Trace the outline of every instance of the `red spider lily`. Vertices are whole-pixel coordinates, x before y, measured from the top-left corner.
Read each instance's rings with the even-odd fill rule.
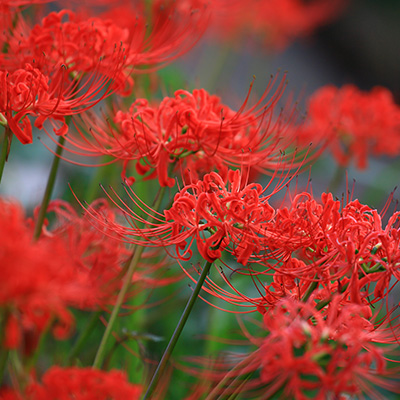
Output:
[[[292,0],[253,0],[247,1],[237,0],[232,2],[217,1],[213,5],[213,22],[212,26],[221,36],[229,38],[234,37],[245,32],[257,36],[269,46],[278,50],[282,49],[299,37],[310,35],[316,28],[329,22],[337,16],[344,7],[346,0],[316,0],[312,1]],[[229,12],[225,11],[229,6]]]
[[[125,373],[116,370],[106,371],[102,371],[90,368],[79,368],[75,367],[65,368],[55,367],[49,369],[42,378],[41,383],[37,382],[30,383],[25,389],[23,394],[17,391],[7,390],[0,392],[0,399],[7,400],[52,400],[60,398],[65,399],[88,400],[139,400],[142,392],[142,386],[129,383]]]
[[[113,119],[114,126],[91,114],[83,115],[83,125],[91,126],[88,132],[76,124],[77,134],[72,133],[67,139],[71,146],[65,148],[78,155],[97,156],[106,154],[124,161],[123,178],[126,179],[127,164],[132,160],[136,160],[136,169],[139,174],[146,175],[146,179],[157,177],[161,186],[173,186],[175,181],[167,175],[168,168],[179,161],[180,168],[187,171],[188,167],[192,168],[191,179],[196,175],[201,178],[203,172],[210,166],[213,170],[217,165],[220,175],[226,176],[229,166],[255,166],[261,169],[289,168],[298,166],[293,153],[283,156],[282,152],[291,144],[291,136],[284,137],[286,126],[280,117],[274,118],[274,109],[283,92],[284,86],[283,79],[265,105],[263,102],[275,86],[276,77],[270,83],[258,102],[253,106],[246,110],[251,88],[243,104],[237,112],[220,103],[220,98],[209,94],[204,90],[195,90],[191,93],[181,90],[177,91],[174,98],[167,97],[157,106],[151,106],[146,99],[138,99],[132,105],[129,112],[118,111]],[[133,179],[129,178],[129,183],[133,183]]]
[[[63,240],[57,237],[41,239],[36,242],[32,241],[33,231],[24,217],[23,211],[18,204],[1,200],[0,215],[0,235],[2,242],[0,280],[0,305],[7,317],[5,345],[9,347],[16,347],[20,345],[24,335],[25,352],[30,353],[41,333],[55,317],[59,321],[54,327],[54,334],[59,337],[65,336],[71,329],[73,322],[73,318],[66,307],[71,306],[77,306],[90,302],[98,296],[87,272],[77,269],[71,258]]]
[[[322,142],[327,144],[336,160],[340,165],[345,166],[353,159],[359,169],[365,169],[368,164],[368,158],[371,154],[376,155],[382,155],[397,156],[400,152],[400,109],[395,103],[389,90],[381,87],[376,87],[369,92],[363,92],[352,85],[346,85],[339,89],[333,86],[326,86],[318,90],[309,100],[309,117],[303,129],[299,131],[299,143]]]
[[[245,276],[253,281],[260,296],[253,297],[236,289],[222,270],[221,277],[234,293],[230,293],[209,279],[206,280],[205,291],[230,303],[252,308],[257,307],[260,312],[265,313],[265,307],[269,307],[285,297],[300,299],[311,296],[324,302],[329,301],[334,293],[340,294],[343,304],[350,301],[360,304],[374,304],[384,299],[389,305],[389,294],[400,280],[399,241],[399,212],[395,212],[389,219],[385,228],[382,224],[381,214],[356,200],[352,201],[342,208],[339,200],[333,200],[332,194],[323,194],[321,203],[314,199],[310,193],[301,193],[292,199],[290,207],[276,208],[270,218],[262,223],[263,234],[259,236],[258,246],[254,247],[250,245],[247,249],[251,255],[243,260],[247,263],[246,268],[235,268],[222,261],[225,270],[230,269],[236,274]]]
[[[78,14],[66,9],[59,12],[52,12],[31,29],[21,18],[8,42],[7,56],[4,61],[10,70],[12,65],[17,68],[22,64],[35,62],[44,74],[49,74],[53,70],[53,66],[63,64],[68,68],[69,73],[75,77],[96,70],[102,75],[109,76],[111,71],[115,87],[121,93],[127,93],[134,81],[127,75],[133,72],[137,72],[147,65],[147,73],[150,66],[164,63],[185,51],[197,41],[201,33],[194,34],[199,25],[204,31],[204,23],[200,19],[205,16],[205,10],[196,10],[189,4],[180,14],[170,6],[159,1],[154,3],[152,16],[153,20],[150,36],[146,37],[146,20],[143,14],[143,4],[134,9],[126,4],[124,7],[115,9],[111,12],[98,17],[88,17],[84,14]],[[115,75],[116,49],[123,49],[124,64]],[[102,62],[99,66],[99,58]],[[121,22],[116,24],[116,20]]]
[[[75,265],[77,269],[87,274],[93,288],[97,288],[96,293],[98,297],[85,299],[85,303],[79,304],[80,308],[95,308],[114,301],[114,295],[121,285],[122,268],[132,254],[121,241],[108,239],[113,236],[118,238],[116,234],[101,226],[95,227],[89,223],[85,216],[79,216],[69,203],[58,200],[50,203],[47,212],[55,212],[56,219],[52,228],[43,232],[44,237],[48,239],[57,238],[64,242],[70,258]],[[108,220],[112,221],[116,220],[116,215],[104,201],[99,200],[90,205]]]
[[[119,235],[105,226],[98,224],[94,225],[87,215],[79,216],[70,204],[60,200],[49,203],[48,211],[56,214],[55,226],[42,233],[49,238],[57,237],[65,241],[71,259],[80,270],[87,272],[93,287],[97,288],[98,298],[92,300],[86,304],[81,304],[79,308],[91,308],[114,303],[115,295],[122,284],[123,268],[132,256],[132,250],[127,248]],[[182,276],[167,274],[169,267],[168,262],[158,249],[151,249],[143,253],[141,260],[132,279],[132,296],[140,289],[148,289],[168,285],[179,280]],[[122,220],[119,210],[111,209],[103,198],[92,203],[90,207],[112,224]]]
[[[62,65],[54,75],[51,80],[30,64],[26,64],[24,68],[16,70],[12,73],[5,71],[0,71],[0,86],[2,93],[0,104],[0,116],[2,125],[7,125],[14,134],[24,145],[32,142],[32,127],[28,116],[35,117],[35,126],[40,129],[48,118],[61,122],[62,126],[54,130],[58,134],[65,134],[68,129],[64,120],[66,115],[73,115],[93,106],[109,93],[108,91],[102,92],[103,86],[108,80],[98,81],[94,78],[85,82],[82,89],[77,89],[81,80],[64,89],[62,87],[66,82],[66,70]]]
[[[150,217],[148,221],[133,210],[114,192],[119,202],[113,200],[125,215],[131,226],[128,227],[108,221],[93,209],[88,207],[87,212],[94,217],[97,222],[124,236],[124,240],[131,243],[154,247],[175,245],[176,257],[184,260],[190,258],[192,253],[191,245],[196,240],[198,250],[205,259],[211,262],[219,258],[223,250],[228,250],[236,257],[238,262],[245,265],[249,259],[259,252],[265,252],[263,241],[268,232],[264,228],[274,216],[274,209],[269,205],[268,200],[288,183],[287,175],[281,176],[278,183],[269,194],[265,194],[272,181],[264,188],[258,184],[246,184],[240,172],[231,170],[228,174],[228,180],[224,181],[217,173],[206,174],[203,180],[187,185],[176,194],[172,207],[162,214],[155,211],[140,201],[132,190],[126,187],[126,191],[132,201],[133,205]],[[143,228],[138,227],[143,224]]]
[[[399,388],[395,380],[399,371],[399,367],[389,367],[387,357],[394,350],[396,343],[392,328],[385,327],[382,321],[376,322],[365,317],[365,307],[353,304],[339,307],[339,299],[335,299],[326,310],[317,311],[314,304],[300,302],[293,299],[283,299],[263,317],[264,322],[263,326],[268,335],[264,337],[253,336],[244,328],[244,332],[251,345],[258,347],[252,353],[232,355],[216,361],[214,369],[204,371],[199,374],[213,383],[214,390],[206,398],[212,399],[241,393],[244,398],[255,399],[268,399],[277,394],[285,398],[292,398],[296,400],[338,398],[349,395],[362,399],[366,394],[374,399],[383,399],[375,389],[375,385],[399,394]],[[209,361],[195,361],[209,365]],[[398,335],[399,326],[395,327]]]
[[[332,194],[324,194],[320,204],[307,193],[301,193],[293,199],[291,207],[277,209],[274,219],[269,225],[270,236],[268,242],[271,251],[280,252],[281,264],[277,263],[274,267],[282,275],[280,285],[285,281],[280,294],[286,293],[285,285],[293,287],[296,278],[304,279],[297,283],[307,288],[306,282],[318,282],[340,291],[346,296],[350,296],[353,302],[359,302],[363,299],[373,303],[385,298],[400,279],[399,242],[399,211],[393,214],[384,228],[382,221],[382,216],[375,210],[355,200],[342,207],[339,200],[333,200]],[[273,285],[274,290],[279,288]]]
[[[3,96],[0,110],[3,125],[8,124],[11,130],[23,144],[30,143],[32,139],[31,124],[26,115],[36,116],[35,126],[40,129],[47,118],[62,122],[62,127],[56,130],[56,134],[65,134],[68,129],[64,121],[65,116],[79,113],[92,107],[112,92],[117,91],[121,94],[129,94],[133,84],[130,74],[142,65],[153,65],[163,63],[181,53],[194,39],[188,40],[188,26],[175,32],[177,17],[172,18],[173,12],[170,8],[169,13],[165,10],[161,11],[161,16],[155,14],[154,33],[146,39],[146,27],[144,17],[140,15],[129,28],[121,27],[110,20],[99,18],[84,18],[68,10],[51,13],[32,28],[19,16],[16,26],[5,40],[7,53],[1,55],[1,83]],[[190,9],[184,14],[180,14],[187,25],[196,26],[190,16]],[[166,45],[172,31],[179,35],[180,41],[176,39]]]
[[[2,28],[0,31],[0,45],[3,50],[9,45],[7,44],[8,38],[8,32],[13,29],[13,23],[21,11],[16,9],[26,6],[41,4],[49,2],[53,0],[0,0],[0,21]]]
[[[208,26],[211,6],[208,2],[193,0],[153,0],[149,6],[144,0],[103,0],[99,1],[85,1],[84,4],[79,4],[79,14],[84,18],[92,18],[100,5],[102,12],[95,16],[106,21],[118,21],[118,26],[128,31],[130,48],[129,52],[134,73],[148,72],[163,65],[180,56],[192,48],[201,37]]]

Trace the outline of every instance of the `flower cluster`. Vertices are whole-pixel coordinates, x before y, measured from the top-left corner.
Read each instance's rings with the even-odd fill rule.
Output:
[[[185,175],[187,179],[199,179],[207,172],[217,169],[220,175],[226,178],[228,169],[233,166],[255,166],[260,169],[292,168],[297,165],[296,156],[289,150],[286,156],[282,156],[282,151],[288,148],[294,140],[294,135],[287,134],[287,125],[280,117],[274,114],[274,110],[283,93],[285,76],[278,84],[275,76],[255,105],[247,109],[251,88],[242,106],[237,112],[223,104],[219,98],[202,89],[191,92],[181,90],[177,91],[174,97],[165,97],[160,104],[151,104],[145,99],[137,99],[131,106],[128,112],[119,110],[114,113],[113,124],[91,114],[82,115],[83,125],[75,124],[77,130],[65,138],[70,146],[66,148],[75,154],[92,156],[109,155],[124,162],[122,179],[131,185],[134,181],[134,177],[127,177],[127,168],[130,161],[136,161],[136,170],[139,175],[144,175],[146,179],[157,178],[161,186],[174,186],[175,180],[167,174],[174,165],[176,170],[191,171]],[[92,127],[93,120],[97,121]]]
[[[269,184],[265,189],[257,183],[247,184],[239,170],[229,170],[227,181],[215,172],[205,175],[203,179],[186,185],[176,194],[171,208],[161,214],[142,203],[130,188],[125,188],[132,202],[132,209],[118,196],[118,201],[123,204],[119,207],[125,214],[130,225],[114,223],[107,220],[92,207],[87,207],[87,212],[95,218],[96,223],[109,227],[119,235],[123,235],[127,242],[154,247],[175,245],[177,258],[184,260],[192,256],[191,244],[196,240],[198,250],[205,259],[211,262],[220,258],[222,250],[227,250],[235,256],[239,263],[246,264],[251,257],[264,250],[265,237],[269,235],[267,228],[274,215],[274,210],[268,203],[268,199],[288,183],[287,175],[281,176],[281,181],[266,195]],[[147,215],[142,216],[134,211],[137,207]],[[145,225],[142,229],[139,224]],[[148,222],[146,216],[150,217]]]
[[[298,131],[299,142],[305,144],[310,142],[326,144],[339,165],[347,166],[353,159],[359,169],[364,169],[368,166],[368,155],[382,155],[397,156],[400,151],[400,108],[395,104],[393,96],[389,90],[381,87],[376,87],[369,92],[363,92],[353,85],[346,85],[339,89],[330,85],[322,88],[313,94],[309,100],[308,110],[309,114],[303,128]]]
[[[43,376],[41,382],[33,382],[28,385],[23,393],[7,389],[0,392],[0,399],[5,400],[53,400],[57,398],[83,400],[122,400],[126,399],[139,400],[142,392],[142,387],[139,385],[130,384],[127,379],[126,375],[120,371],[114,370],[108,372],[96,370],[91,368],[80,368],[74,367],[68,368],[52,367]]]
[[[336,297],[328,308],[318,311],[313,304],[292,299],[283,299],[268,313],[264,315],[262,329],[268,334],[264,337],[251,335],[246,329],[247,343],[256,349],[248,353],[232,354],[216,361],[213,368],[198,372],[207,382],[215,382],[211,393],[214,397],[241,394],[250,399],[270,398],[277,393],[284,397],[304,400],[311,399],[343,398],[350,395],[361,399],[364,394],[380,399],[373,387],[373,383],[395,393],[400,393],[395,379],[399,370],[395,367],[388,368],[388,355],[393,352],[396,342],[392,335],[395,328],[398,332],[399,325],[391,328],[386,320],[386,327],[382,321],[378,324],[365,317],[366,307],[352,304],[339,307]],[[193,395],[192,399],[198,399],[202,397]],[[215,385],[222,381],[224,385]]]
[[[154,36],[146,39],[146,23],[143,15],[133,10],[127,13],[131,18],[125,19],[127,26],[120,26],[106,15],[88,18],[85,14],[79,14],[67,9],[51,13],[42,19],[41,23],[31,26],[19,13],[11,14],[10,18],[16,18],[13,28],[6,34],[6,51],[0,55],[0,72],[2,99],[0,104],[1,124],[8,127],[24,145],[32,142],[31,122],[27,116],[35,117],[35,126],[41,130],[46,119],[60,122],[62,126],[56,125],[56,133],[62,135],[69,131],[64,117],[80,113],[94,106],[107,96],[114,92],[125,95],[130,93],[133,85],[132,72],[136,72],[143,66],[152,66],[166,62],[189,48],[201,33],[201,28],[195,37],[193,34],[201,20],[198,14],[204,15],[206,10],[202,9],[191,20],[189,25],[183,13],[177,14],[171,7],[162,7],[156,1],[154,17],[155,21]],[[185,11],[186,16],[194,12],[189,5]],[[178,24],[182,17],[184,21],[184,26]],[[171,34],[174,41],[171,45]]]

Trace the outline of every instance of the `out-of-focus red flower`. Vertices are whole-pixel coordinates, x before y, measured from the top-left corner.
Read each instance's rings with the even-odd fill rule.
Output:
[[[70,151],[79,155],[96,156],[106,154],[125,161],[122,176],[126,180],[126,171],[128,163],[132,160],[136,162],[136,171],[148,179],[157,177],[161,186],[173,186],[175,182],[168,174],[168,170],[176,164],[176,169],[186,171],[185,179],[200,179],[205,173],[217,168],[220,175],[225,177],[230,166],[254,166],[258,168],[271,170],[292,168],[298,165],[294,155],[289,151],[284,157],[282,152],[290,146],[293,136],[285,135],[287,125],[280,116],[274,116],[274,108],[282,95],[285,84],[283,78],[272,93],[276,80],[271,81],[264,93],[254,106],[245,109],[249,99],[250,91],[239,110],[235,111],[223,104],[217,96],[211,95],[202,89],[189,92],[182,90],[177,91],[174,97],[167,97],[158,105],[150,105],[146,99],[138,99],[131,106],[129,112],[117,111],[113,118],[115,127],[101,118],[88,114],[83,116],[83,128],[76,124],[77,132],[66,138],[72,147]],[[84,126],[92,126],[88,132]],[[133,179],[129,178],[128,183],[133,183]]]
[[[225,38],[236,38],[241,34],[249,34],[257,37],[264,41],[268,46],[279,50],[287,46],[297,38],[309,35],[317,28],[333,20],[344,7],[346,0],[313,0],[309,1],[299,0],[251,0],[247,1],[239,0],[228,1],[224,0],[219,0],[211,3],[213,13],[212,27],[221,36]]]
[[[2,62],[9,71],[28,63],[34,63],[45,75],[52,75],[55,66],[65,65],[69,73],[75,80],[85,73],[89,74],[94,73],[112,78],[114,90],[123,93],[131,89],[133,81],[130,75],[133,71],[137,72],[142,68],[161,64],[177,56],[193,44],[200,35],[194,37],[190,35],[199,23],[196,18],[200,14],[204,15],[204,10],[196,10],[188,6],[184,13],[177,15],[172,7],[164,7],[157,1],[154,6],[154,10],[150,36],[146,35],[147,26],[143,8],[143,4],[137,8],[127,5],[112,11],[110,15],[106,14],[95,17],[65,9],[59,12],[52,12],[32,28],[21,18],[9,38],[7,52],[2,58]]]
[[[368,166],[368,159],[370,155],[380,155],[396,156],[400,154],[400,107],[395,104],[392,95],[389,90],[381,87],[376,87],[369,92],[364,92],[352,85],[346,85],[341,88],[337,88],[333,86],[325,86],[313,94],[309,101],[308,111],[309,115],[303,127],[299,132],[299,143],[322,143],[327,145],[338,164],[346,167],[349,162],[354,160],[358,168],[363,169]]]
[[[186,52],[195,45],[209,26],[211,7],[208,0],[153,0],[150,4],[142,0],[112,0],[86,1],[82,4],[77,1],[70,0],[70,4],[76,2],[80,14],[89,18],[94,16],[111,21],[118,21],[118,26],[129,30],[129,42],[133,49],[142,51],[133,59],[136,73],[152,71],[156,65],[161,66]],[[144,34],[145,40],[140,37]],[[144,20],[147,26],[143,26]]]
[[[74,367],[68,368],[52,367],[43,376],[41,382],[34,382],[28,385],[23,394],[16,391],[8,390],[0,393],[0,399],[5,400],[52,400],[57,399],[70,400],[124,400],[128,399],[135,400],[139,400],[142,392],[142,386],[129,383],[125,373],[117,370],[105,371],[89,368],[80,368]]]
[[[95,308],[114,303],[116,296],[122,284],[123,270],[132,255],[132,249],[128,248],[120,236],[106,225],[96,224],[86,215],[81,215],[67,202],[60,200],[55,200],[50,203],[47,211],[55,213],[56,218],[50,229],[45,231],[43,235],[50,240],[55,237],[63,240],[72,260],[75,264],[77,269],[87,273],[93,289],[97,296],[82,302],[78,307],[83,308]],[[157,249],[151,249],[142,254],[140,262],[132,279],[133,292],[129,295],[133,295],[140,290],[164,286],[179,280],[181,277],[176,274],[168,274],[169,266],[165,256]],[[112,209],[104,199],[98,199],[89,206],[111,224],[121,223],[125,220],[118,209]]]
[[[214,369],[207,370],[208,361],[200,361],[206,368],[200,374],[205,377],[217,387],[218,382],[225,380],[215,395],[229,395],[241,393],[243,397],[251,399],[267,399],[279,392],[285,398],[293,398],[297,400],[337,398],[348,395],[360,398],[367,395],[374,399],[382,398],[374,387],[381,387],[395,393],[400,393],[396,380],[399,368],[389,366],[388,357],[395,349],[399,326],[393,327],[389,326],[387,321],[377,323],[365,317],[365,306],[353,304],[339,307],[339,299],[335,298],[328,308],[318,311],[313,303],[284,298],[265,314],[263,318],[266,337],[255,336],[244,330],[250,345],[257,347],[253,352],[226,356],[217,361]]]
[[[56,236],[40,238],[37,242],[33,242],[33,233],[32,224],[25,219],[23,211],[19,205],[2,199],[0,203],[0,236],[2,240],[0,259],[2,267],[0,271],[0,306],[6,316],[6,336],[3,345],[13,348],[23,345],[24,351],[29,354],[36,346],[37,341],[44,329],[55,320],[53,332],[59,338],[65,337],[71,330],[73,323],[73,318],[68,310],[69,306],[82,308],[88,305],[98,304],[102,287],[94,284],[90,271],[83,268],[79,268],[63,238]]]

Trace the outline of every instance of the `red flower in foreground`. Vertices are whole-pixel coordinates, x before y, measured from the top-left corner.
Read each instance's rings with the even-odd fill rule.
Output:
[[[98,304],[105,294],[103,290],[104,282],[98,284],[89,271],[81,266],[71,255],[69,247],[63,237],[59,236],[43,237],[34,243],[32,224],[25,219],[23,211],[19,205],[11,202],[0,200],[0,235],[2,239],[0,257],[0,307],[6,317],[6,325],[5,346],[11,348],[22,346],[25,352],[29,354],[36,346],[37,341],[44,329],[55,320],[53,332],[58,337],[65,337],[70,331],[73,324],[73,318],[67,307],[76,307],[81,308]]]
[[[93,209],[89,207],[87,210],[99,223],[103,224],[123,236],[125,241],[142,245],[158,247],[175,245],[177,257],[181,259],[189,259],[192,253],[191,244],[196,240],[197,247],[201,255],[207,260],[211,262],[219,258],[224,250],[231,252],[237,259],[238,263],[246,264],[251,257],[255,257],[258,252],[265,254],[265,237],[268,233],[266,227],[274,214],[274,210],[269,204],[267,200],[287,184],[287,175],[282,177],[278,183],[269,194],[265,194],[272,182],[264,188],[256,183],[247,185],[240,172],[230,170],[226,182],[215,172],[205,175],[204,179],[187,185],[176,194],[171,208],[160,214],[142,203],[131,189],[125,188],[133,203],[133,207],[143,211],[146,215],[141,216],[116,195],[123,206],[118,206],[127,218],[131,227],[109,222]],[[143,228],[136,227],[139,224],[144,224]]]
[[[396,156],[400,154],[400,107],[395,104],[391,92],[385,88],[377,87],[368,92],[363,92],[352,85],[346,85],[339,89],[333,86],[326,86],[318,90],[309,100],[309,115],[304,127],[299,134],[299,143],[319,142],[326,143],[339,165],[346,166],[353,158],[358,168],[367,168],[369,155],[383,155]]]
[[[119,289],[122,284],[122,271],[132,254],[132,249],[128,249],[121,236],[116,233],[106,226],[99,224],[93,224],[93,220],[89,219],[87,215],[80,215],[69,203],[59,200],[55,200],[50,203],[47,211],[56,213],[56,219],[50,230],[46,230],[42,236],[46,236],[50,239],[56,237],[63,241],[77,269],[87,273],[92,286],[96,290],[97,298],[86,299],[86,303],[80,304],[80,308],[97,308],[114,302]],[[132,279],[132,296],[138,289],[151,288],[167,285],[182,278],[175,275],[168,274],[169,266],[168,262],[158,249],[150,249],[142,254],[140,262]],[[105,199],[99,199],[91,203],[90,207],[112,224],[124,220],[118,209],[109,207]]]
[[[5,400],[52,400],[56,399],[69,400],[139,400],[142,392],[142,386],[129,383],[127,379],[126,374],[120,371],[114,370],[108,372],[90,368],[79,368],[73,367],[67,368],[53,367],[44,374],[41,383],[32,383],[28,385],[23,394],[16,391],[6,390],[0,393],[0,399]]]
[[[375,391],[375,386],[400,394],[396,380],[400,368],[389,367],[387,357],[396,348],[396,336],[399,332],[399,327],[384,326],[381,320],[375,327],[374,322],[365,318],[365,307],[353,304],[338,308],[338,299],[334,299],[327,309],[317,311],[312,303],[305,303],[291,299],[284,299],[264,315],[264,328],[268,335],[264,338],[252,336],[246,331],[251,344],[257,346],[257,350],[247,355],[239,354],[223,358],[215,364],[215,370],[210,370],[200,373],[214,383],[214,388],[223,378],[225,383],[215,395],[239,393],[246,399],[268,399],[279,391],[282,397],[299,400],[337,398],[341,396],[355,396],[362,399],[364,394],[376,399],[383,398]]]

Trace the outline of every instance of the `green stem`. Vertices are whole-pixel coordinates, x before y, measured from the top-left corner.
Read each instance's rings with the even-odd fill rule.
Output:
[[[53,318],[50,318],[45,328],[41,334],[39,340],[39,341],[33,353],[24,363],[26,370],[29,370],[37,364],[37,361],[43,347],[46,342],[47,336],[50,329],[53,324]]]
[[[309,287],[306,292],[302,300],[303,302],[307,302],[307,301],[313,292],[318,286],[319,285],[319,281],[316,281],[314,280]],[[316,275],[314,279],[316,279],[318,278],[318,275]]]
[[[5,334],[7,322],[8,314],[7,310],[0,310],[0,388],[2,385],[5,371],[7,364],[9,352],[9,349],[5,348],[4,343]]]
[[[102,311],[97,311],[92,314],[89,320],[84,329],[80,334],[73,347],[68,357],[67,361],[67,365],[72,365],[72,364],[86,342],[92,332],[98,321]]]
[[[102,180],[103,177],[105,172],[105,166],[98,166],[95,174],[92,178],[86,192],[85,201],[89,204],[91,204],[95,199],[99,190],[99,185]]]
[[[106,348],[107,342],[111,334],[114,325],[121,307],[125,299],[128,290],[132,281],[132,278],[141,258],[141,256],[145,248],[136,246],[134,251],[134,255],[130,263],[124,280],[123,285],[119,293],[108,323],[100,344],[93,364],[93,368],[101,368],[104,359]]]
[[[207,261],[204,267],[200,277],[184,310],[178,323],[167,347],[160,361],[144,396],[143,400],[147,399],[155,388],[159,377],[163,372],[166,366],[172,352],[178,340],[192,309],[201,289],[206,278],[209,272],[212,262]]]
[[[4,375],[7,364],[8,359],[9,351],[8,349],[2,347],[0,350],[0,387],[1,387],[3,380]]]
[[[97,352],[93,365],[94,368],[100,368],[103,362],[105,355],[107,342],[110,336],[117,317],[120,309],[125,299],[125,297],[131,283],[133,275],[141,258],[141,256],[145,248],[136,246],[133,251],[133,256],[128,266],[123,285],[119,293],[108,323]],[[160,189],[160,194],[156,201],[154,205],[154,210],[158,210],[160,206],[165,193],[165,187]]]
[[[3,143],[1,152],[0,157],[0,183],[2,178],[2,177],[6,161],[7,161],[8,156],[11,144],[11,139],[12,137],[10,133],[11,133],[8,126],[6,126],[5,129]]]
[[[60,136],[58,143],[59,144],[56,150],[55,154],[51,168],[47,184],[40,209],[38,218],[36,222],[34,233],[34,240],[37,240],[40,236],[47,209],[52,193],[54,186],[58,168],[60,160],[60,156],[62,152],[65,139],[63,136]]]
[[[318,311],[322,309],[331,302],[332,298],[331,296],[330,298],[328,298],[319,302],[316,306],[316,310],[318,310]],[[339,292],[339,293],[343,293],[347,288],[349,284],[350,283],[346,283],[346,284],[342,286]]]

